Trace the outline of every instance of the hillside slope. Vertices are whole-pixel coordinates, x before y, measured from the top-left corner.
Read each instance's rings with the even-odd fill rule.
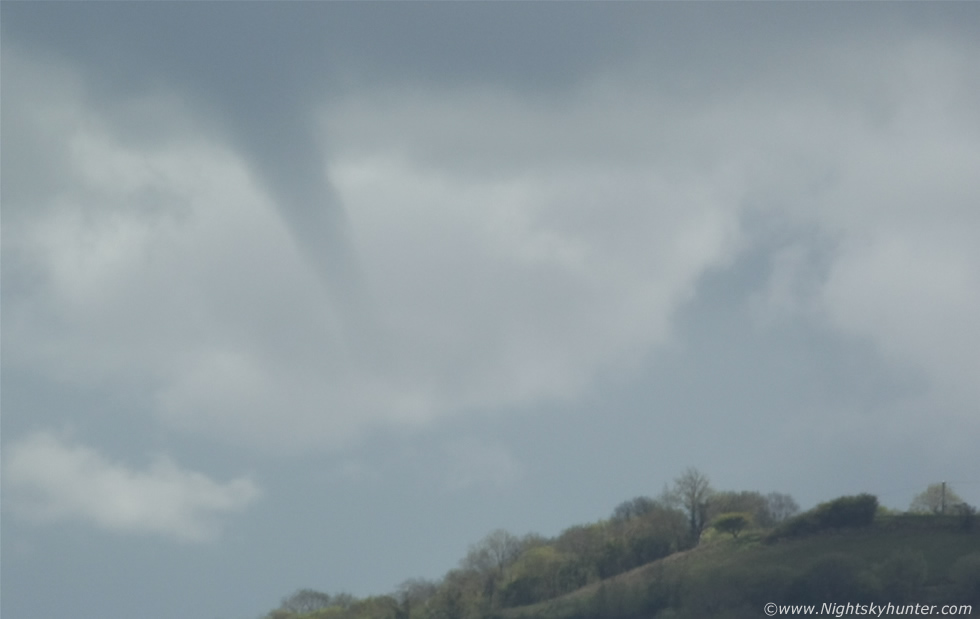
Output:
[[[612,618],[762,617],[764,604],[816,604],[818,608],[824,603],[972,604],[971,614],[980,617],[980,531],[963,531],[937,522],[924,527],[922,521],[883,521],[864,529],[827,533],[766,543],[758,533],[738,539],[717,535],[691,550],[673,555],[540,604],[505,610],[496,615],[502,619],[575,619],[587,617]]]

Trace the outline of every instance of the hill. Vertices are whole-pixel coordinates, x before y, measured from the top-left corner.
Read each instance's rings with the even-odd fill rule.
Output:
[[[915,512],[898,513],[881,508],[875,495],[842,496],[802,513],[788,494],[713,491],[702,473],[691,468],[675,481],[675,488],[658,499],[641,496],[618,505],[609,519],[570,527],[552,539],[531,534],[520,538],[500,529],[473,545],[458,566],[438,581],[408,580],[392,594],[362,598],[301,590],[286,598],[266,619],[681,619],[762,617],[767,604],[794,605],[814,605],[808,614],[850,616],[846,604],[893,604],[893,614],[921,614],[980,615],[980,529],[976,509],[963,503],[947,506],[945,500]],[[936,605],[933,613],[909,612],[906,604]],[[879,615],[880,608],[858,607],[856,615]]]
[[[508,609],[495,615],[503,619],[525,619],[630,618],[651,617],[670,619],[713,617],[721,618],[762,617],[765,604],[817,604],[817,615],[823,603],[962,604],[972,605],[968,612],[980,616],[980,532],[959,530],[955,518],[916,517],[882,517],[870,527],[768,542],[760,531],[737,539],[716,534],[696,548],[680,552],[549,601],[525,607]]]

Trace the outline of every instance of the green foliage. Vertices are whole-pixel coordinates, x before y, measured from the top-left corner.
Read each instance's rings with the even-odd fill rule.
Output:
[[[928,567],[923,553],[907,549],[903,549],[895,552],[883,562],[876,566],[875,573],[879,581],[884,599],[898,603],[912,602],[920,598],[928,573]]]
[[[280,610],[299,614],[312,612],[335,605],[343,605],[340,603],[336,603],[329,594],[310,589],[301,589],[282,599]]]
[[[794,580],[796,573],[792,568],[779,565],[750,565],[730,570],[731,581],[740,589],[743,599],[754,608],[761,608],[763,604],[770,602],[782,603],[791,601],[788,594]]]
[[[722,514],[738,512],[750,514],[752,523],[764,528],[771,528],[781,523],[799,512],[798,504],[790,495],[781,493],[770,493],[765,496],[758,492],[748,491],[735,492],[731,491],[714,492],[711,496],[708,507],[709,518],[713,520]]]
[[[600,523],[588,525],[579,525],[571,527],[562,532],[554,542],[556,549],[563,552],[569,552],[590,561],[599,553],[607,535],[607,526]]]
[[[971,532],[976,525],[977,515],[977,509],[966,503],[961,503],[955,506],[954,511],[959,517],[960,527],[964,532]]]
[[[614,509],[611,519],[615,522],[624,522],[641,517],[658,507],[658,503],[654,499],[644,496],[640,496],[622,503]]]
[[[382,596],[373,596],[360,600],[351,606],[348,611],[348,617],[360,619],[390,619],[396,616],[398,612],[399,606],[396,600],[392,596],[384,595]]]
[[[949,570],[949,579],[953,586],[952,592],[957,601],[969,603],[980,604],[980,552],[975,552],[958,558],[951,566]]]
[[[733,513],[743,513],[750,514],[753,522],[762,522],[768,518],[768,507],[766,498],[760,492],[746,491],[736,492],[730,491],[714,492],[711,497],[709,505],[709,517],[712,521],[722,514]]]
[[[852,496],[844,496],[822,504],[809,511],[789,519],[776,528],[769,536],[770,542],[781,538],[804,536],[831,529],[841,529],[870,526],[874,520],[878,507],[878,499],[869,493]]]
[[[731,534],[733,538],[737,538],[740,532],[748,526],[752,519],[752,515],[748,513],[741,513],[735,512],[733,513],[725,513],[718,516],[713,521],[712,526],[718,531]]]
[[[811,511],[805,512],[787,520],[773,530],[766,538],[769,541],[775,541],[784,538],[790,538],[801,537],[813,534],[819,531],[820,527],[815,514],[812,509]]]
[[[567,558],[563,568],[566,582],[577,582],[579,586],[610,577],[686,548],[688,542],[686,518],[683,512],[660,502],[635,499],[618,506],[614,513],[618,515],[608,521],[568,528],[550,544]],[[540,591],[541,587],[533,587],[525,581],[516,587],[525,587],[523,595],[532,590]],[[512,589],[507,599],[513,601],[516,589]]]
[[[854,496],[845,496],[823,504],[817,508],[817,520],[822,528],[840,528],[869,526],[873,522],[878,506],[878,499],[874,496],[867,493]]]
[[[945,515],[882,514],[874,495],[842,496],[795,517],[796,505],[788,495],[764,495],[754,492],[711,492],[706,479],[693,469],[677,480],[689,481],[692,501],[671,503],[642,497],[619,504],[609,520],[571,527],[552,540],[537,536],[517,537],[498,529],[470,548],[466,557],[439,581],[407,580],[395,594],[357,599],[345,594],[329,595],[306,589],[290,595],[266,619],[609,619],[731,617],[757,617],[763,603],[822,603],[829,600],[980,603],[980,535],[970,529],[976,512],[972,509]],[[715,513],[711,525],[723,535],[708,535],[693,549],[691,521]],[[780,523],[768,536],[750,525]],[[780,544],[759,544],[760,539],[781,540]],[[830,530],[834,535],[808,536]]]
[[[522,555],[508,571],[507,580],[500,592],[501,606],[512,606],[525,605],[552,598],[585,585],[588,579],[588,573],[574,555],[556,550],[554,546],[542,545],[530,549]]]
[[[963,501],[953,490],[950,486],[939,483],[928,485],[926,490],[921,493],[914,498],[910,505],[909,511],[913,513],[924,513],[938,514],[949,510],[954,506],[961,504]]]
[[[442,585],[426,606],[424,616],[430,619],[464,619],[475,613],[480,589],[471,576],[458,570],[453,570],[447,574]]]
[[[758,544],[759,537],[744,533],[736,540],[726,535],[707,540],[696,548],[603,580],[558,598],[530,606],[503,610],[499,619],[582,619],[600,617],[607,619],[699,619],[706,617],[755,618],[765,603],[790,604],[827,602],[826,595],[841,595],[852,601],[897,602],[904,597],[915,603],[980,603],[980,534],[960,532],[951,518],[917,517],[904,528],[895,524],[835,529],[835,534],[784,539],[778,544]]]
[[[877,583],[863,568],[862,560],[852,555],[844,553],[833,553],[821,557],[802,572],[792,584],[789,591],[789,596],[795,603],[810,604],[820,604],[827,601],[842,600],[857,602],[869,602],[875,600],[877,593]]]

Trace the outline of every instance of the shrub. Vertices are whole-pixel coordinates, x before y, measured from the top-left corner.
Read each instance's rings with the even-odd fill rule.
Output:
[[[867,493],[854,496],[845,496],[820,505],[817,509],[817,518],[820,528],[838,528],[868,526],[873,522],[878,506],[878,499],[874,496]]]
[[[960,523],[960,528],[966,532],[971,532],[975,526],[977,511],[977,509],[966,503],[960,503],[954,507],[954,512],[958,514]]]
[[[869,493],[852,496],[844,496],[819,505],[811,510],[783,522],[767,537],[767,541],[774,541],[784,537],[796,537],[815,533],[824,530],[868,526],[874,522],[878,507],[878,499]]]
[[[812,534],[820,530],[819,523],[812,510],[786,520],[778,526],[766,537],[766,541],[775,541],[782,538],[791,537],[798,537]]]
[[[751,519],[751,515],[746,513],[727,513],[719,515],[713,522],[712,525],[718,531],[731,534],[733,538],[737,538],[740,532],[750,524]]]

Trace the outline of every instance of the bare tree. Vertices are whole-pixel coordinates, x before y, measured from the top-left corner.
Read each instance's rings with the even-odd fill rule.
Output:
[[[463,567],[469,569],[475,569],[479,571],[501,571],[519,557],[524,545],[521,539],[502,529],[497,529],[489,534],[479,542],[471,547],[466,557],[463,561]]]
[[[795,515],[799,512],[799,505],[790,495],[776,492],[771,492],[766,497],[765,522],[759,522],[765,526],[774,526],[782,522]]]
[[[502,529],[497,529],[486,536],[483,540],[471,547],[467,555],[460,564],[464,570],[470,570],[480,574],[483,579],[486,599],[490,606],[494,606],[499,580],[503,575],[504,569],[519,557],[525,545],[521,539]]]
[[[693,542],[697,542],[706,525],[710,500],[713,493],[708,477],[695,468],[691,467],[675,479],[670,497],[687,513],[690,534]]]

